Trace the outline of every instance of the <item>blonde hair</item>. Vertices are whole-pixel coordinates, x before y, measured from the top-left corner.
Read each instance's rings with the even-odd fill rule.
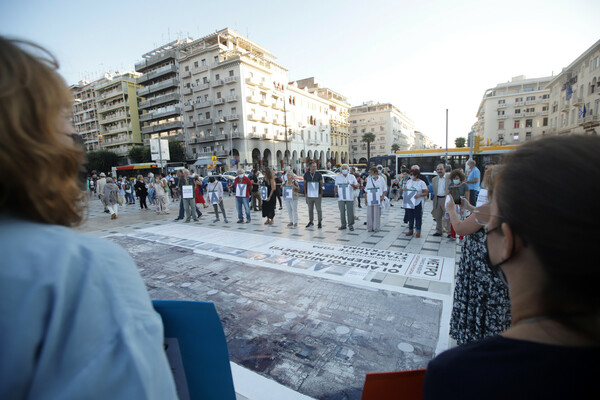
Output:
[[[11,211],[31,220],[45,223],[71,226],[79,224],[82,220],[85,196],[78,185],[78,176],[84,157],[83,151],[72,144],[67,132],[61,132],[66,113],[71,111],[73,99],[70,91],[56,71],[58,66],[54,58],[47,51],[33,43],[7,39],[0,35],[0,169],[5,176],[17,178],[1,180],[0,185],[0,211]],[[35,171],[35,174],[23,174],[23,171]],[[38,53],[45,53],[42,58]]]

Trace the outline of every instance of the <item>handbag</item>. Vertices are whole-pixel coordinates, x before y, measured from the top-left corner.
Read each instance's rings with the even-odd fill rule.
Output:
[[[390,201],[385,195],[383,200],[380,205],[383,212],[390,208]]]

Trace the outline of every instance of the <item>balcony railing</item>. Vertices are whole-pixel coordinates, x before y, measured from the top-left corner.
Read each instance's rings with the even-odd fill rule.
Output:
[[[206,82],[208,83],[203,83],[195,86],[193,87],[193,91],[196,92],[207,89],[210,87],[210,83]]]
[[[236,76],[229,76],[224,78],[224,82],[225,84],[236,83],[238,81],[238,77]]]
[[[167,88],[171,87],[175,87],[179,86],[179,80],[176,78],[172,78],[143,88],[137,90],[138,96],[143,96],[147,94]]]
[[[238,101],[238,95],[230,95],[225,98],[226,102],[231,102]]]
[[[247,102],[257,104],[260,102],[260,99],[256,98],[258,97],[252,96],[247,96]]]
[[[207,71],[209,67],[206,64],[205,66],[201,66],[192,68],[192,75],[194,75]]]
[[[525,102],[521,101],[517,102],[514,103],[515,108],[517,106],[521,106],[525,105]]]
[[[147,73],[138,78],[137,79],[137,83],[140,84],[168,73],[176,73],[177,71],[175,64],[171,64],[157,69],[153,71]]]
[[[184,124],[185,129],[186,128],[194,128],[195,126],[195,122],[193,121],[189,121]]]
[[[179,100],[180,97],[179,97],[178,93],[170,93],[168,94],[162,95],[139,103],[139,108],[141,109],[146,108],[165,103],[170,102],[177,100]]]
[[[146,121],[159,118],[170,115],[180,115],[181,113],[181,108],[177,106],[173,107],[169,107],[169,109],[165,110],[157,111],[149,113],[144,114],[140,116],[140,121]]]
[[[204,108],[209,107],[212,105],[212,101],[208,100],[204,101],[195,103],[194,108],[196,109],[200,109]]]
[[[98,95],[96,99],[98,100],[105,99],[116,96],[123,95],[123,90],[124,89],[120,88],[116,90],[112,90],[107,92],[103,92],[103,93]]]
[[[587,115],[583,118],[583,122],[587,124],[588,123],[596,122],[600,121],[599,116],[598,114],[595,114],[591,115]]]
[[[524,117],[529,117],[536,116],[536,112],[527,112],[523,113]]]
[[[191,71],[187,70],[189,71],[185,71],[181,73],[181,78],[184,79],[191,78],[192,74]]]
[[[193,93],[193,88],[191,87],[184,87],[182,91],[182,94],[185,95],[189,95]]]
[[[127,114],[123,113],[122,114],[107,116],[101,119],[101,121],[112,121],[126,118],[128,117]]]
[[[221,86],[224,84],[224,81],[220,79],[217,79],[212,82],[212,87],[216,87]]]
[[[224,104],[225,102],[225,98],[217,98],[214,103],[215,105]]]
[[[252,77],[248,77],[247,79],[246,77],[246,83],[253,86],[258,86],[259,84],[258,80]]]
[[[505,103],[500,103],[502,104],[498,104],[497,108],[506,108],[507,106],[507,104]]]
[[[139,72],[141,70],[149,67],[168,58],[175,58],[175,50],[169,50],[149,57],[136,63],[135,64],[135,70]]]
[[[213,120],[212,118],[207,118],[209,119],[203,119],[198,121],[197,124],[197,125],[201,126],[204,125],[208,125],[212,124]]]
[[[226,120],[230,121],[234,120],[238,120],[239,118],[239,114],[231,114],[227,116],[226,115]]]
[[[194,104],[189,104],[185,106],[184,107],[184,111],[186,112],[190,112],[194,110]]]
[[[508,117],[508,115],[504,114],[502,115],[498,115],[497,118],[500,119],[507,119]]]

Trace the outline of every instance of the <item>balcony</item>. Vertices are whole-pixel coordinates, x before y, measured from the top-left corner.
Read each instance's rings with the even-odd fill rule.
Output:
[[[525,105],[533,105],[537,103],[535,100],[527,100],[525,103]]]
[[[526,112],[522,114],[524,115],[522,116],[527,117],[531,117],[536,116],[536,112]]]
[[[164,60],[170,58],[174,59],[176,55],[174,50],[170,50],[146,58],[143,60],[135,63],[135,70],[139,72],[144,69],[163,61]]]
[[[285,105],[281,102],[275,101],[273,103],[272,101],[271,107],[277,110],[283,111],[285,110],[283,106]]]
[[[206,65],[202,66],[192,68],[191,73],[192,71],[192,75],[196,75],[200,73],[205,72],[207,71],[209,67]]]
[[[177,101],[181,98],[180,97],[177,93],[171,93],[163,95],[162,95],[139,103],[139,108],[142,109],[152,107],[161,104],[169,102]]]
[[[541,113],[542,116],[548,116],[549,114],[549,110],[542,110]]]
[[[115,109],[122,108],[123,108],[128,104],[124,102],[116,102],[118,103],[113,103],[109,105],[99,107],[99,111],[100,113]]]
[[[238,78],[239,77],[235,76],[224,77],[224,82],[225,84],[229,84],[238,82]]]
[[[171,121],[173,122],[168,122],[161,124],[146,126],[142,128],[142,132],[143,134],[147,134],[157,132],[161,132],[174,129],[180,129],[184,126],[182,121]]]
[[[238,101],[238,95],[232,95],[225,97],[226,102],[231,102]]]
[[[206,82],[208,83],[204,83],[194,86],[193,88],[193,92],[197,92],[199,91],[208,89],[210,87],[210,83]]]
[[[184,111],[186,112],[190,112],[194,110],[194,104],[192,103],[193,104],[189,104],[185,106],[184,107]]]
[[[249,116],[248,116],[250,121],[260,121],[260,117],[256,114],[249,114]]]
[[[270,103],[269,105],[268,102],[266,98],[262,98],[260,101],[260,105],[267,107],[270,107]]]
[[[124,113],[120,113],[116,115],[105,116],[107,117],[101,119],[101,121],[105,122],[118,120],[127,118],[128,116],[128,115]]]
[[[283,125],[283,121],[278,118],[274,118],[272,121],[273,124],[276,125],[281,125],[281,126]]]
[[[506,114],[502,114],[504,115],[499,115],[498,114],[497,119],[501,120],[509,118],[508,117],[508,115]]]
[[[200,126],[207,125],[211,125],[213,123],[213,119],[211,118],[207,118],[209,119],[202,119],[197,122],[197,125]]]
[[[260,81],[259,85],[258,85],[261,89],[265,91],[270,91],[271,89],[269,85],[263,80],[264,81]]]
[[[142,88],[137,91],[138,96],[144,96],[150,93],[173,87],[179,87],[179,80],[176,78],[172,78],[161,82],[148,86]]]
[[[583,104],[583,96],[573,96],[572,101],[572,105],[575,106],[579,106]]]
[[[109,135],[114,134],[120,132],[125,132],[129,130],[130,128],[127,126],[121,126],[117,127],[114,127],[102,129],[101,132],[102,135]]]
[[[261,139],[263,136],[264,135],[256,132],[253,132],[249,135],[251,139]]]
[[[192,74],[191,71],[187,70],[189,71],[185,71],[181,73],[181,78],[184,79],[191,78]]]
[[[216,80],[212,82],[212,87],[216,87],[221,86],[224,84],[224,81],[220,79],[216,79]]]
[[[255,104],[258,104],[260,101],[261,100],[254,96],[247,96],[247,102]]]
[[[138,78],[137,77],[136,83],[141,84],[148,81],[156,78],[166,74],[175,73],[177,72],[177,67],[173,64],[172,64],[157,69],[147,73]]]
[[[219,98],[215,100],[214,104],[217,105],[224,104],[225,102],[225,98]]]
[[[499,109],[504,108],[508,107],[507,106],[507,104],[505,103],[501,103],[503,104],[498,104],[497,108]]]
[[[525,102],[521,101],[517,102],[515,102],[514,105],[515,107],[520,106],[524,106],[525,104]]]
[[[123,91],[122,88],[120,88],[116,90],[111,90],[100,94],[95,98],[98,100],[105,99],[117,96],[121,96],[123,95]]]
[[[193,92],[193,88],[191,87],[184,87],[182,91],[182,94],[185,95],[191,95]]]
[[[583,123],[585,124],[592,123],[596,123],[600,121],[599,115],[598,114],[595,114],[591,115],[586,115],[583,119]]]
[[[229,121],[235,120],[239,120],[239,114],[232,114],[227,116],[226,115],[226,120]]]
[[[570,105],[567,101],[567,103],[561,105],[560,108],[561,112],[566,112],[568,113],[570,109]]]
[[[196,103],[194,107],[196,109],[200,109],[204,108],[209,107],[212,105],[212,101],[206,100],[207,101],[197,102]]]
[[[227,150],[219,150],[215,152],[217,156],[221,156],[222,157],[227,156],[229,155],[229,151]]]
[[[269,124],[270,122],[267,117],[268,116],[262,116],[260,120],[260,122],[264,123]]]
[[[189,121],[184,124],[185,129],[186,128],[194,128],[195,126],[195,122],[193,121]]]
[[[252,77],[248,77],[247,79],[246,77],[246,83],[253,86],[258,86],[259,84],[258,80],[257,79]]]

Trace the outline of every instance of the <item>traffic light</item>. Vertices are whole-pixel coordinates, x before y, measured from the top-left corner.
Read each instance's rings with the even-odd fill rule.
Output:
[[[102,135],[99,134],[98,137],[99,143],[102,143],[103,142]]]
[[[482,150],[482,146],[483,138],[478,136],[474,137],[474,143],[473,152],[476,154],[480,153]]]

